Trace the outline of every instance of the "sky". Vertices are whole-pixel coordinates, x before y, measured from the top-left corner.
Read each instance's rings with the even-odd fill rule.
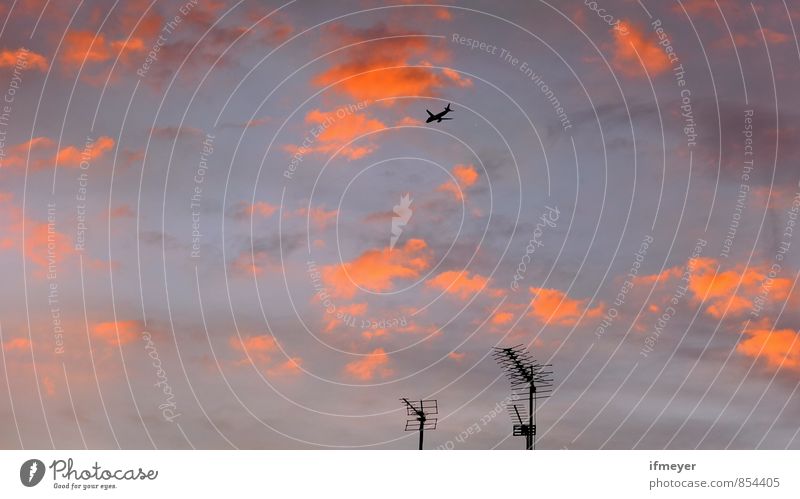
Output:
[[[537,449],[800,449],[800,289],[800,146],[800,49],[796,35],[800,7],[784,0],[636,0],[494,2],[269,0],[85,1],[9,0],[0,4],[0,327],[0,448],[205,449],[413,449],[418,442],[400,398],[438,400],[437,428],[425,434],[426,449],[521,449],[525,439],[512,436],[508,382],[492,348],[521,345],[541,364],[553,364],[553,391],[537,403]],[[450,120],[425,121],[451,104]]]

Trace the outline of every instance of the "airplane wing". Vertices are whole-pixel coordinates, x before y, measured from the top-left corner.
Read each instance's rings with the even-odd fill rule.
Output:
[[[441,117],[443,118],[439,118],[439,121],[444,120],[451,120],[454,118]]]
[[[434,117],[434,114],[430,112],[430,111],[426,109],[427,114],[428,112],[429,117]]]

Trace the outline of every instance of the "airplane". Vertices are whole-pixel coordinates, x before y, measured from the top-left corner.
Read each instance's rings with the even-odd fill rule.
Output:
[[[444,117],[447,113],[452,111],[451,107],[449,102],[445,109],[441,112],[435,115],[426,109],[429,116],[426,121],[426,123],[430,123],[434,121],[439,122],[443,120],[449,120],[453,119]]]

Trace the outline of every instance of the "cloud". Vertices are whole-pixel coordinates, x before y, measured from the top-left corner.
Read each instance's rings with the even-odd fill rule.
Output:
[[[293,357],[285,361],[267,369],[267,374],[272,377],[281,376],[294,376],[300,374],[301,370],[300,368],[302,360],[300,357]]]
[[[754,308],[753,297],[758,297],[762,290],[762,283],[766,282],[769,271],[766,267],[747,267],[743,265],[738,265],[723,271],[718,260],[711,258],[698,258],[692,266],[689,288],[697,301],[705,299],[707,314],[716,319],[740,315],[748,312]],[[769,281],[769,287],[765,289],[771,301],[778,301],[786,299],[791,288],[791,279],[776,277]]]
[[[451,171],[457,182],[457,184],[452,181],[448,181],[440,185],[436,190],[440,192],[447,192],[452,193],[456,200],[461,201],[464,199],[464,192],[475,184],[479,178],[479,173],[473,165],[455,165]]]
[[[6,157],[0,156],[0,167],[20,167],[24,165],[29,155],[37,151],[49,149],[55,147],[55,142],[47,137],[43,136],[35,137],[28,141],[8,147],[5,153]]]
[[[491,320],[490,318],[490,323],[495,326],[504,326],[510,324],[513,320],[515,316],[514,312],[503,310],[499,310],[493,314]]]
[[[391,320],[383,321],[371,321],[372,327],[362,332],[361,336],[367,340],[371,340],[377,338],[385,337],[391,334],[421,334],[432,335],[436,333],[438,329],[436,325],[422,325],[417,322],[406,321],[405,316],[406,313],[412,314],[412,311],[405,311],[402,320],[396,318]],[[376,327],[376,325],[384,325],[387,327]]]
[[[140,322],[136,321],[118,321],[116,322],[103,322],[95,324],[91,330],[92,338],[100,341],[109,346],[123,345],[133,342],[138,338],[142,328]]]
[[[736,348],[738,353],[764,361],[768,367],[790,369],[796,372],[800,372],[800,334],[794,329],[771,330],[768,326],[763,322],[759,325],[755,325],[746,331],[747,338],[741,341]]]
[[[257,336],[249,336],[241,338],[238,336],[233,336],[229,338],[229,344],[232,349],[245,355],[235,363],[238,365],[246,365],[251,363],[251,360],[257,364],[261,365],[269,363],[271,355],[278,350],[276,340],[270,335],[259,335]]]
[[[493,297],[501,296],[504,291],[488,287],[489,279],[476,273],[470,276],[468,271],[458,271],[452,270],[440,273],[435,277],[425,282],[426,286],[437,289],[442,290],[446,293],[458,296],[460,299],[465,300],[478,292],[482,291]]]
[[[111,137],[101,136],[96,139],[87,139],[82,149],[72,145],[64,147],[56,152],[43,157],[42,152],[52,149],[57,145],[51,138],[40,136],[8,148],[7,157],[1,161],[0,165],[8,167],[20,167],[25,166],[29,156],[36,155],[40,158],[29,162],[33,170],[40,170],[57,166],[76,169],[83,162],[89,162],[102,158],[106,153],[114,148],[115,142]]]
[[[265,334],[245,337],[233,336],[229,337],[229,346],[236,352],[240,352],[243,356],[235,361],[234,365],[239,366],[252,365],[263,370],[270,377],[282,376],[291,376],[299,374],[302,361],[301,357],[292,357],[283,361],[273,361],[273,355],[279,352],[277,343],[273,337]]]
[[[656,43],[655,39],[649,37],[640,29],[628,22],[623,22],[627,29],[627,35],[621,30],[613,30],[614,40],[612,66],[625,75],[631,77],[644,77],[643,66],[651,76],[660,74],[668,70],[670,66],[670,61],[662,48]]]
[[[17,249],[34,265],[33,276],[41,279],[60,268],[65,259],[75,253],[74,247],[70,238],[57,230],[55,223],[44,222],[24,217],[21,209],[13,203],[13,195],[2,193],[0,199],[0,250]]]
[[[43,166],[53,163],[61,166],[74,168],[79,167],[82,161],[90,161],[102,158],[105,153],[113,149],[115,142],[111,137],[106,136],[102,136],[91,143],[87,141],[87,143],[83,150],[79,149],[74,146],[68,146],[59,150],[53,160],[38,163]]]
[[[9,49],[0,50],[0,68],[8,67],[10,68],[15,67],[19,62],[21,69],[37,69],[42,72],[46,72],[49,67],[48,60],[40,54],[20,48],[15,51],[7,50]]]
[[[366,314],[368,307],[368,303],[354,303],[350,305],[344,305],[338,306],[335,313],[327,313],[323,319],[325,324],[324,332],[331,332],[345,320],[349,317],[359,317]],[[315,294],[311,301],[318,301],[320,300],[319,296]]]
[[[766,266],[747,266],[743,264],[730,264],[711,257],[704,257],[690,260],[684,265],[668,268],[659,274],[645,275],[634,278],[634,285],[642,284],[649,287],[655,283],[665,287],[667,282],[676,287],[680,278],[685,282],[695,304],[703,303],[707,315],[716,319],[739,317],[757,308],[755,298],[762,296],[773,302],[787,299],[793,282],[789,279],[776,276],[769,277],[770,269]]]
[[[589,308],[588,300],[580,300],[571,298],[565,293],[557,289],[537,288],[532,287],[528,290],[535,296],[531,302],[531,308],[530,315],[536,318],[543,323],[562,326],[574,326],[585,312],[587,318],[597,318],[603,314],[604,306],[600,304],[593,308]]]
[[[375,379],[376,377],[385,378],[391,375],[393,371],[388,367],[389,359],[383,348],[377,348],[368,355],[358,360],[346,364],[344,370],[348,376],[364,381],[369,381]]]
[[[109,213],[110,218],[114,219],[127,218],[134,218],[135,214],[132,208],[127,204],[121,204],[111,209]]]
[[[255,216],[265,218],[270,218],[280,207],[264,201],[258,201],[252,204],[244,202],[240,203],[237,207],[234,217],[238,219],[248,219]]]
[[[141,38],[135,37],[128,39],[123,38],[118,40],[108,41],[104,33],[95,33],[90,31],[70,30],[65,36],[60,57],[60,61],[66,69],[75,69],[82,65],[104,63],[118,56],[124,60],[131,52],[142,53],[147,50],[144,42]]]
[[[443,89],[454,86],[468,86],[472,82],[454,71],[441,71],[431,67],[418,67],[430,65],[429,60],[440,63],[446,60],[449,54],[440,40],[432,40],[416,32],[392,30],[381,24],[367,29],[352,28],[337,24],[327,30],[326,45],[333,46],[365,42],[350,48],[327,70],[316,76],[313,81],[321,87],[338,82],[332,90],[348,95],[357,100],[371,100],[410,95],[435,96]]]
[[[231,263],[231,269],[236,273],[242,275],[260,275],[269,270],[277,270],[279,267],[273,263],[267,251],[262,249],[254,249],[248,248],[242,250],[239,254]]]
[[[352,144],[346,145],[351,141],[367,133],[385,129],[387,125],[376,119],[367,117],[366,113],[342,113],[341,109],[328,112],[315,109],[305,115],[305,122],[315,126],[309,133],[313,136],[314,140],[299,146],[292,144],[286,145],[283,149],[292,154],[304,154],[308,153],[333,154],[341,148],[340,154],[346,158],[352,160],[363,158],[376,150],[377,146],[369,139],[361,139]]]
[[[14,338],[3,343],[2,347],[5,352],[22,351],[29,351],[31,347],[31,342],[26,338],[18,337],[20,338]]]
[[[769,28],[764,28],[760,30],[759,29],[749,32],[739,32],[733,33],[733,42],[737,48],[758,47],[762,47],[765,39],[770,44],[783,44],[794,40],[790,35],[776,31]],[[717,47],[726,48],[731,46],[731,36],[724,36],[713,44]]]
[[[430,267],[431,256],[426,241],[419,239],[409,239],[404,246],[391,249],[387,247],[380,249],[371,249],[364,252],[352,261],[341,264],[328,265],[322,268],[322,279],[326,286],[330,289],[333,296],[352,298],[357,292],[356,284],[362,287],[375,292],[387,291],[393,289],[395,279],[414,279],[420,277],[420,272]]]
[[[42,386],[46,395],[50,398],[56,394],[56,389],[55,384],[52,379],[49,375],[44,375],[42,378]]]
[[[739,19],[752,16],[752,12],[750,8],[745,9],[737,0],[692,0],[683,2],[673,6],[672,10],[685,20],[684,8],[689,15],[702,17],[706,20],[710,20],[721,23],[722,19],[720,12],[720,8],[728,19],[735,18]],[[754,9],[759,12],[763,12],[763,7],[757,4]]]
[[[420,126],[424,123],[422,120],[409,116],[405,116],[397,122],[395,126]]]

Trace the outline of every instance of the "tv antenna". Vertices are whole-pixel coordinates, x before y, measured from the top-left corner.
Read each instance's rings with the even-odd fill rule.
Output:
[[[406,421],[405,431],[419,431],[419,450],[423,449],[424,430],[435,430],[437,425],[438,418],[430,418],[429,415],[438,415],[438,404],[437,400],[427,399],[429,400],[410,401],[406,398],[401,398],[407,409],[407,416],[414,416]]]
[[[507,409],[514,423],[513,428],[513,435],[526,437],[526,450],[535,450],[537,400],[548,397],[552,391],[553,381],[552,365],[539,363],[532,358],[523,345],[504,348],[495,347],[493,357],[503,369],[510,383],[512,394],[510,403]]]

